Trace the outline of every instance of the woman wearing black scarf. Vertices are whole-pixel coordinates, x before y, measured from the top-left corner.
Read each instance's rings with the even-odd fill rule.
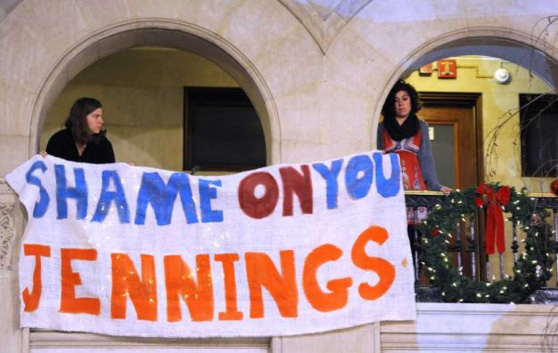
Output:
[[[428,126],[426,122],[415,115],[421,108],[418,92],[411,85],[400,79],[394,86],[390,92],[382,109],[383,121],[378,125],[377,148],[387,153],[397,153],[400,158],[404,189],[409,190],[428,190],[441,191],[447,194],[452,190],[440,184],[437,177],[428,134]]]
[[[379,123],[377,138],[377,149],[382,150],[386,153],[396,153],[400,156],[401,173],[405,190],[430,190],[441,191],[446,195],[452,190],[440,184],[437,178],[430,143],[427,123],[415,115],[422,108],[418,93],[413,86],[400,79],[394,86],[390,92],[382,109],[383,121]],[[421,266],[418,262],[418,246],[420,234],[413,225],[427,217],[427,207],[418,207],[416,211],[411,207],[407,207],[408,234],[411,246],[414,264],[416,271],[416,278],[418,278]]]

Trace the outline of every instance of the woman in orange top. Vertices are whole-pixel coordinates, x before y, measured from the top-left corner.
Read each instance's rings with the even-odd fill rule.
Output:
[[[383,121],[378,125],[377,144],[377,149],[382,150],[386,153],[395,153],[399,155],[404,190],[428,190],[441,191],[447,195],[452,189],[440,184],[437,177],[429,138],[427,122],[417,117],[416,113],[421,109],[421,105],[418,93],[414,87],[401,79],[394,86],[390,92],[382,109]],[[413,224],[426,218],[427,214],[427,207],[418,207],[415,213],[412,207],[407,207],[407,221],[409,225],[408,231],[413,253],[413,259],[415,263],[415,268],[421,268],[416,262],[417,241],[420,234],[415,233]]]
[[[405,190],[428,190],[441,191],[447,194],[452,190],[440,184],[437,177],[428,134],[428,126],[426,122],[415,115],[422,108],[418,93],[413,86],[400,79],[394,86],[390,92],[382,109],[383,121],[378,125],[377,148],[387,153],[397,153],[400,157],[403,182]]]

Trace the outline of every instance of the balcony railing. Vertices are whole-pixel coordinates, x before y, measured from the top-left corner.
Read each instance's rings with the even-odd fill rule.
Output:
[[[478,215],[469,223],[457,228],[455,233],[448,246],[448,250],[451,254],[453,264],[461,270],[463,274],[479,281],[488,282],[492,280],[505,278],[507,268],[510,273],[513,265],[517,262],[519,254],[523,251],[522,246],[523,235],[516,223],[512,222],[506,222],[506,239],[510,240],[506,245],[506,252],[502,254],[486,255],[484,241],[484,218]],[[415,277],[418,287],[418,301],[440,301],[441,299],[429,286],[429,281],[421,272],[421,258],[420,241],[421,235],[417,227],[409,227],[409,235],[412,245],[415,270]],[[406,191],[405,196],[407,206],[413,208],[415,221],[417,225],[423,217],[419,215],[425,208],[429,211],[437,205],[442,204],[446,196],[440,192],[434,192]],[[546,221],[552,229],[552,239],[558,243],[558,198],[550,194],[531,194],[527,195],[534,200],[536,211],[546,210],[548,215]],[[551,303],[558,304],[558,282],[555,274],[547,283],[546,288],[537,292],[537,302]],[[558,262],[554,260],[554,274],[558,273]],[[558,250],[556,248],[552,255],[556,260]]]

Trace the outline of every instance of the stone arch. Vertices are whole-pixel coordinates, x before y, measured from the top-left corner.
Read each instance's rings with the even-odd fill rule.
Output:
[[[504,28],[484,27],[486,28],[467,28],[444,34],[425,42],[407,55],[396,65],[383,84],[383,91],[375,105],[372,117],[370,136],[372,136],[371,147],[376,148],[376,133],[379,115],[383,104],[392,86],[399,78],[407,75],[411,72],[428,63],[451,56],[470,55],[482,55],[496,57],[508,60],[529,69],[552,87],[558,87],[558,60],[551,51],[553,47],[527,33]]]
[[[62,55],[49,72],[41,86],[37,97],[34,102],[29,133],[29,150],[31,156],[38,150],[40,135],[48,111],[60,93],[71,79],[84,69],[98,60],[115,53],[138,46],[156,46],[173,48],[194,53],[212,61],[230,74],[245,91],[251,100],[261,120],[266,143],[267,164],[281,163],[281,132],[277,109],[270,90],[263,77],[247,57],[237,48],[217,34],[199,26],[177,20],[159,19],[137,19],[111,25],[90,34]]]

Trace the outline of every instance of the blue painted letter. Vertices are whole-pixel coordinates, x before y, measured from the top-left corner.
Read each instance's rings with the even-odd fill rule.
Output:
[[[109,211],[112,203],[114,200],[118,214],[120,223],[129,223],[130,221],[129,210],[121,180],[116,170],[105,170],[102,174],[102,186],[101,195],[94,215],[91,222],[103,222]],[[115,190],[111,191],[108,190],[111,184],[111,180]]]
[[[77,219],[85,219],[87,212],[87,202],[88,194],[87,185],[85,179],[84,170],[81,168],[74,168],[75,188],[67,187],[67,185],[64,165],[55,165],[55,171],[57,191],[56,195],[57,203],[57,219],[67,219],[67,199],[72,198],[76,200],[77,205],[77,209],[76,213]]]
[[[376,165],[376,185],[378,193],[385,198],[394,196],[398,194],[400,190],[400,166],[398,160],[398,156],[393,153],[389,154],[390,158],[391,170],[391,175],[389,179],[386,179],[384,174],[383,159],[383,155],[380,153],[374,153],[373,155],[374,161]]]
[[[36,161],[29,170],[26,174],[26,179],[27,183],[38,186],[39,188],[39,199],[36,203],[33,212],[33,218],[41,218],[47,211],[50,199],[46,189],[42,186],[41,179],[38,178],[32,175],[35,170],[39,169],[44,173],[47,169],[46,165],[41,161]]]
[[[343,161],[342,159],[332,161],[331,168],[328,168],[325,164],[321,163],[317,163],[313,164],[313,168],[319,173],[326,182],[327,200],[327,209],[333,209],[337,208],[338,194],[338,181],[337,179],[341,169]]]
[[[198,222],[196,211],[191,188],[187,174],[183,173],[173,173],[170,178],[167,185],[158,173],[154,172],[152,173],[144,173],[138,195],[135,222],[135,224],[141,225],[145,223],[147,205],[151,203],[158,225],[168,225],[171,221],[173,209],[177,194],[179,192],[181,200],[183,211],[188,224]]]
[[[211,210],[211,200],[217,198],[217,189],[211,185],[219,186],[223,186],[221,180],[209,180],[199,179],[199,189],[200,199],[201,217],[203,223],[218,222],[223,222],[223,210]]]
[[[354,199],[359,199],[368,195],[373,179],[373,165],[371,159],[365,155],[358,155],[351,158],[348,163],[346,169],[345,178],[346,188],[349,195]]]

